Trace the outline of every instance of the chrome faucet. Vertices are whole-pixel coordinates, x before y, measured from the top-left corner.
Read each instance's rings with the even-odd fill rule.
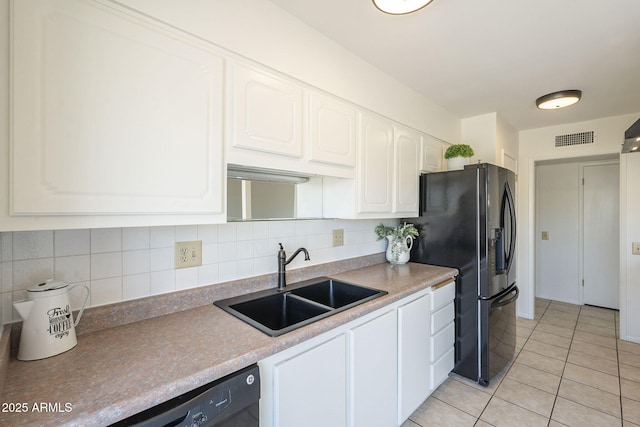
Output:
[[[278,252],[278,290],[284,290],[286,287],[286,267],[300,252],[304,252],[306,261],[310,260],[308,250],[302,247],[296,250],[294,254],[287,260],[286,257],[286,253],[281,243],[279,243],[280,248]]]

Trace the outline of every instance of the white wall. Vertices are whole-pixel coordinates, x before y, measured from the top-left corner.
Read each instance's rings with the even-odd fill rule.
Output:
[[[517,173],[517,164],[518,152],[519,138],[518,131],[509,124],[502,120],[496,112],[463,119],[461,123],[461,134],[462,143],[470,145],[474,150],[475,155],[470,159],[471,163],[482,162],[486,162],[510,168]]]
[[[497,113],[489,113],[489,114],[462,119],[461,125],[462,143],[470,145],[474,151],[474,155],[470,160],[471,163],[486,162],[499,165],[496,161],[496,151],[497,129],[496,127]]]
[[[635,153],[622,155],[620,164],[621,174],[620,184],[621,188],[620,200],[621,198],[620,249],[621,266],[620,273],[620,338],[640,343],[640,256],[631,254],[631,243],[640,241],[640,222],[637,217],[640,210],[640,192],[638,188],[640,181],[640,155]],[[634,121],[640,116],[636,115]]]
[[[537,161],[556,159],[563,159],[619,153],[624,137],[624,131],[639,117],[640,113],[606,118],[590,121],[523,131],[519,133],[518,188],[517,204],[518,210],[518,281],[521,292],[518,302],[518,312],[521,317],[533,318],[534,312],[535,292],[534,288],[535,230],[535,165]],[[555,136],[586,131],[596,131],[596,140],[595,144],[555,148]],[[640,303],[636,310],[640,312]],[[621,310],[621,319],[625,311]],[[621,289],[626,285],[621,282]]]

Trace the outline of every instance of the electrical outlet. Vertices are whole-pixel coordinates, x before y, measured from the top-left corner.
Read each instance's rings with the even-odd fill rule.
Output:
[[[549,240],[549,232],[547,231],[542,231],[541,236],[542,240]]]
[[[176,242],[174,247],[175,249],[175,268],[185,268],[197,266],[202,266],[202,241],[200,240],[194,241]]]
[[[640,242],[632,242],[632,254],[636,255],[640,255]]]
[[[344,245],[344,230],[342,229],[334,229],[332,232],[332,237],[333,247],[342,246]]]

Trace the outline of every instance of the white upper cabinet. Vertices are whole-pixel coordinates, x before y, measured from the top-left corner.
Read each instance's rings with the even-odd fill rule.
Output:
[[[378,117],[362,114],[360,128],[360,150],[358,211],[364,213],[391,212],[393,205],[393,188],[394,150],[393,127],[389,121]]]
[[[443,166],[444,162],[444,152],[449,145],[433,137],[427,135],[423,135],[420,161],[420,171],[425,172],[436,172],[444,170]]]
[[[418,191],[419,177],[419,158],[421,142],[421,136],[415,132],[395,127],[394,132],[395,166],[394,182],[395,188],[394,206],[393,213],[404,213],[416,215],[418,211],[419,189]]]
[[[84,0],[21,0],[12,2],[11,88],[10,185],[10,214],[22,216],[58,215],[70,216],[85,215],[193,214],[208,215],[200,222],[224,222],[224,161],[222,148],[223,82],[224,61],[205,44],[177,31],[137,17],[122,9]],[[48,223],[45,219],[39,226],[53,227],[66,226],[63,222]],[[72,224],[90,226],[94,223],[85,219]],[[96,220],[95,224],[111,225],[116,222]],[[136,224],[137,220],[118,224]]]
[[[308,156],[310,161],[354,168],[356,159],[356,109],[352,106],[336,99],[325,96],[318,93],[311,92],[308,96],[308,112],[309,116],[308,127]]]
[[[420,133],[396,125],[391,121],[375,114],[361,113],[359,123],[359,147],[356,179],[350,180],[328,178],[324,179],[323,198],[324,217],[353,218],[395,218],[418,216],[419,188],[419,163],[422,138]]]
[[[231,68],[232,105],[230,110],[231,118],[231,147],[236,148],[241,148],[294,157],[301,158],[303,154],[302,143],[302,89],[288,81],[254,68],[236,63],[232,63]],[[229,152],[229,162],[234,163],[234,151]]]

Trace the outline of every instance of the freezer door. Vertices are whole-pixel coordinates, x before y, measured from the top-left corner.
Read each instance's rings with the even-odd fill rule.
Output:
[[[519,293],[519,288],[515,284],[494,298],[479,301],[480,309],[481,328],[480,364],[480,374],[479,383],[486,386],[494,376],[502,371],[515,358],[516,330],[516,303]]]

